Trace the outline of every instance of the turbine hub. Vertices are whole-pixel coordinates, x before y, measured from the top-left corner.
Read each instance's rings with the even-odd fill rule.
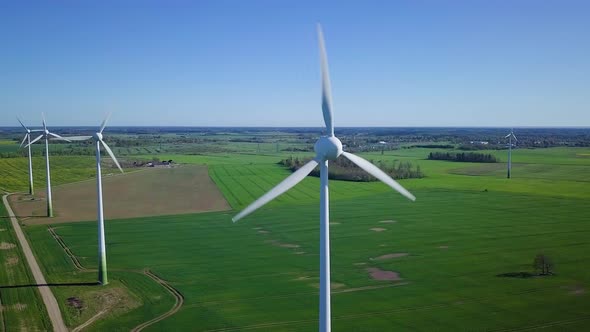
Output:
[[[103,137],[102,133],[98,132],[93,135],[94,140],[99,141],[101,141]]]
[[[317,156],[324,160],[334,160],[343,153],[342,147],[342,143],[337,137],[333,136],[321,136],[317,142],[315,143],[314,150],[316,152]]]

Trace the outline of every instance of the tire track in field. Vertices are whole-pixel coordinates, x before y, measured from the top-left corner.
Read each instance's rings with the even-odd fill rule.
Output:
[[[527,326],[522,327],[512,328],[493,330],[489,331],[496,332],[503,332],[522,331],[535,330],[565,325],[579,322],[590,319],[590,316],[585,316],[583,317],[575,318],[571,319],[555,321],[546,323]]]
[[[108,312],[108,309],[106,309],[99,312],[88,320],[82,324],[71,330],[71,332],[78,332],[85,328],[91,324],[99,318],[105,313]]]
[[[164,280],[159,277],[152,272],[147,268],[143,273],[168,290],[175,298],[176,301],[173,307],[167,312],[155,318],[141,324],[137,326],[130,331],[134,332],[138,332],[149,326],[154,324],[171,316],[179,311],[184,302],[184,298],[182,294]]]
[[[77,270],[82,271],[93,271],[93,269],[88,269],[82,266],[77,257],[73,254],[69,248],[61,238],[54,230],[51,226],[48,226],[48,230],[49,232],[71,260]]]

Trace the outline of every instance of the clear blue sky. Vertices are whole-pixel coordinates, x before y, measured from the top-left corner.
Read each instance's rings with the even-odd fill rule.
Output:
[[[15,116],[20,115],[27,123],[38,124],[42,110],[52,125],[98,125],[107,112],[113,111],[111,125],[261,126],[321,126],[319,66],[315,24],[321,21],[325,33],[333,88],[335,126],[590,126],[590,1],[499,0],[495,1],[285,1],[33,1],[0,1],[0,126],[17,125]]]

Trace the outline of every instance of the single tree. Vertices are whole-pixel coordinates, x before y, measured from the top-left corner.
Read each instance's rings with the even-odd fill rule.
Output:
[[[554,265],[551,259],[546,255],[541,253],[542,254],[537,254],[535,258],[533,263],[533,267],[538,274],[542,275],[551,275],[553,270]]]

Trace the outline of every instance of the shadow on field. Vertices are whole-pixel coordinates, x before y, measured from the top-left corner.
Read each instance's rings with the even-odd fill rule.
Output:
[[[0,286],[0,289],[7,289],[20,288],[37,287],[48,286],[53,287],[57,287],[78,286],[96,286],[101,284],[98,282],[87,282],[85,283],[58,283],[36,284],[15,285],[9,286]]]
[[[496,275],[498,277],[518,278],[529,278],[536,277],[539,275],[528,272],[524,272],[520,271],[522,272],[512,272],[504,273]]]

